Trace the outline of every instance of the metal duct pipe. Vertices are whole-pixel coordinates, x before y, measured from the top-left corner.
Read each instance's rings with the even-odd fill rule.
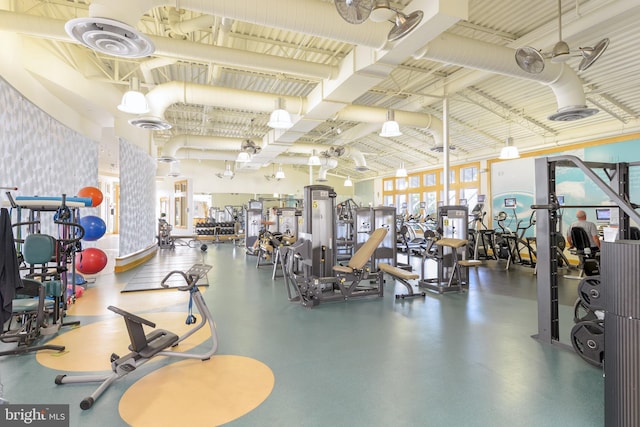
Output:
[[[252,69],[259,69],[317,79],[333,78],[337,73],[337,67],[305,61],[280,57],[272,55],[248,52],[222,46],[207,46],[199,43],[183,40],[152,36],[147,36],[156,46],[154,55],[205,62],[212,62],[223,65],[242,67]]]
[[[211,150],[202,151],[202,150],[187,148],[181,148],[176,154],[176,158],[182,160],[188,159],[197,160],[204,160],[235,161],[238,154],[231,151]],[[286,156],[278,156],[273,159],[273,164],[298,165],[304,166],[308,164],[308,156]],[[339,162],[335,159],[330,159],[321,157],[320,160],[321,164],[319,168],[328,170],[336,168]]]
[[[181,160],[206,160],[229,161],[235,162],[237,156],[237,152],[227,151],[216,151],[210,150],[204,151],[196,149],[185,149],[187,148],[178,150],[175,158]]]
[[[195,31],[208,28],[213,26],[215,22],[215,17],[211,15],[203,15],[187,21],[180,21],[180,16],[179,12],[175,7],[171,7],[168,14],[169,18],[168,20],[171,28],[171,32],[176,35],[185,36]]]
[[[538,74],[527,73],[518,66],[515,60],[515,49],[500,46],[451,34],[446,33],[439,36],[413,55],[414,59],[425,59],[494,73],[538,82],[549,86],[553,91],[556,97],[559,111],[568,108],[585,108],[586,100],[581,81],[573,70],[565,64],[547,63],[543,71]]]
[[[159,58],[151,61],[171,61],[160,66],[160,62],[151,62],[150,67],[155,68],[173,63],[180,59],[207,62],[214,62],[218,64],[251,68],[259,67],[273,72],[277,72],[317,79],[333,78],[337,72],[337,67],[326,65],[256,53],[246,52],[220,46],[207,46],[197,43],[184,40],[177,40],[161,37],[147,36],[155,45],[156,49],[154,55],[167,57]],[[3,30],[46,39],[64,42],[77,42],[64,31],[65,21],[0,10],[0,26]],[[145,74],[145,82],[152,82],[153,79]]]
[[[327,172],[331,169],[336,168],[338,163],[336,159],[327,158],[321,158],[321,165],[318,172],[318,176],[317,180],[322,182],[327,181]]]
[[[140,71],[143,77],[143,81],[148,84],[155,84],[155,82],[152,74],[152,70],[158,68],[166,66],[171,65],[177,62],[177,59],[173,58],[168,58],[158,57],[141,62],[139,66]]]
[[[350,147],[345,147],[345,155],[351,158],[354,162],[356,166],[356,170],[361,171],[365,171],[369,170],[364,155],[357,149]]]
[[[207,14],[220,16],[254,24],[329,38],[347,43],[375,48],[381,48],[386,45],[389,27],[368,21],[358,25],[353,25],[340,18],[333,3],[316,1],[284,0],[219,0],[207,2],[200,0],[182,0],[180,6],[182,8]],[[140,18],[152,8],[164,6],[175,7],[175,1],[161,0],[97,0],[90,3],[89,16],[93,17],[114,19],[135,27]]]
[[[146,94],[151,110],[151,116],[163,119],[166,108],[175,103],[199,104],[211,106],[221,106],[236,109],[245,109],[249,107],[253,110],[267,113],[273,110],[279,97],[285,101],[285,109],[293,114],[303,115],[306,108],[306,98],[273,95],[262,92],[255,92],[182,82],[170,82],[157,86]]]
[[[162,148],[162,153],[164,156],[175,157],[178,150],[185,148],[196,148],[209,151],[240,151],[243,140],[236,138],[217,137],[194,135],[184,135],[176,135],[166,142]]]
[[[395,119],[400,125],[426,129],[430,131],[434,138],[436,145],[440,145],[442,142],[443,125],[442,120],[428,113],[422,113],[399,110],[393,110]],[[388,109],[355,105],[350,105],[342,109],[337,115],[338,120],[354,121],[364,123],[382,123],[387,120],[387,113]]]

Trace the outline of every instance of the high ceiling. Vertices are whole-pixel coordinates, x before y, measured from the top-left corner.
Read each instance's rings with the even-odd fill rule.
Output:
[[[154,155],[214,162],[234,159],[247,138],[263,148],[244,169],[254,171],[277,164],[301,165],[312,150],[333,160],[331,173],[359,180],[391,175],[402,161],[409,171],[443,165],[443,136],[448,134],[451,147],[449,160],[452,164],[497,156],[509,136],[520,152],[639,131],[640,127],[640,57],[635,49],[640,36],[640,3],[636,0],[563,0],[559,21],[557,0],[399,0],[389,6],[407,14],[419,9],[425,12],[422,22],[399,41],[386,42],[393,23],[386,21],[351,24],[341,17],[332,0],[101,0],[17,0],[0,2],[0,28],[22,36],[26,45],[49,51],[47,67],[29,70],[47,91],[100,126],[111,127],[118,117],[137,120],[144,127],[156,127],[158,122],[171,124],[170,130],[151,130]],[[71,18],[86,17],[122,20],[149,38],[156,48],[152,55],[140,58],[118,57],[92,50],[68,36],[63,27]],[[516,65],[515,50],[527,46],[549,53],[559,39],[560,20],[563,39],[572,48],[571,58],[564,64],[545,59],[545,70],[538,74],[525,72]],[[115,107],[135,76],[151,105],[151,113],[141,117],[127,116]],[[276,132],[266,125],[279,98],[295,118],[292,129]],[[607,37],[611,44],[590,68],[580,72],[580,47],[592,47]],[[403,135],[390,138],[378,136],[388,110],[393,110]],[[599,113],[577,120],[550,121],[548,117],[559,111],[575,118],[592,108]],[[64,78],[52,70],[69,69],[77,78]],[[118,164],[105,149],[103,164]],[[351,0],[335,0],[351,6]]]

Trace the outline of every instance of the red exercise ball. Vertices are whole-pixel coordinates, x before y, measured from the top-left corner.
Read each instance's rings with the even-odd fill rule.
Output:
[[[75,260],[76,268],[80,273],[87,274],[96,274],[104,269],[107,263],[107,255],[100,248],[87,248],[82,251],[75,254]]]
[[[95,207],[100,205],[103,200],[103,194],[100,189],[94,187],[85,187],[80,189],[77,196],[83,198],[91,198],[92,202],[90,207]]]

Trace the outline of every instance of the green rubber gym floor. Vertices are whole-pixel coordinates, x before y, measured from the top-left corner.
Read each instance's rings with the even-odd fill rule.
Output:
[[[174,250],[161,250],[145,267],[156,264],[159,271],[190,256],[212,266],[202,293],[215,319],[219,340],[218,353],[207,362],[160,357],[113,383],[90,410],[82,411],[78,403],[95,390],[97,384],[54,384],[55,376],[109,370],[109,348],[125,345],[128,339],[120,317],[105,309],[110,304],[162,322],[162,328],[181,332],[187,312],[187,298],[178,290],[119,292],[137,275],[137,269],[115,275],[109,265],[69,310],[68,321],[81,320],[79,329],[62,328],[56,338],[69,343],[65,356],[44,352],[0,357],[0,380],[4,399],[15,404],[70,404],[70,426],[225,426],[536,426],[602,426],[604,422],[603,371],[588,364],[572,351],[541,343],[531,337],[537,333],[536,284],[532,269],[516,265],[506,272],[503,262],[491,261],[471,271],[468,293],[429,293],[423,298],[395,300],[394,293],[405,289],[386,278],[384,298],[370,297],[321,304],[310,310],[288,300],[283,278],[273,280],[270,266],[256,267],[256,258],[245,254],[244,248],[228,243],[210,244],[207,251],[179,246]],[[578,281],[562,279],[560,290],[562,340],[568,344]],[[0,344],[2,350],[12,345]]]

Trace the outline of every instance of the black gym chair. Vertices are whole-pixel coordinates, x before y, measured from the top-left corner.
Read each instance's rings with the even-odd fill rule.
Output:
[[[590,246],[590,239],[587,232],[582,227],[572,227],[570,232],[572,243],[575,249],[575,254],[579,259],[579,266],[580,273],[579,275],[580,279],[584,275],[591,276],[599,274],[599,261],[598,257],[599,253],[598,249]]]

